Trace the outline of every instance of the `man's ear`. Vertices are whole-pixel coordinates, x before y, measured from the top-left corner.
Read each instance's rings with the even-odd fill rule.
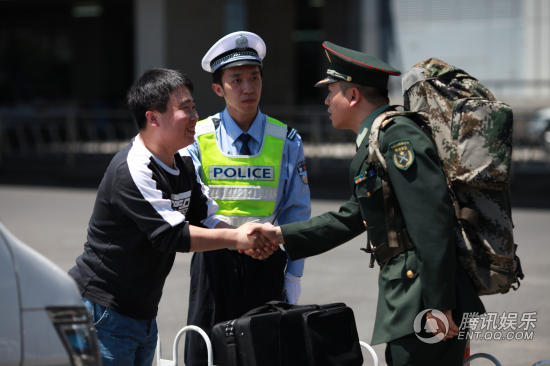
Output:
[[[212,90],[220,97],[224,97],[224,92],[223,88],[220,84],[214,83],[212,83]]]
[[[358,88],[354,87],[350,87],[347,91],[349,93],[348,98],[350,106],[351,107],[355,106],[359,103],[362,96]]]
[[[147,124],[150,124],[154,126],[159,126],[158,113],[159,112],[148,110],[145,113]]]

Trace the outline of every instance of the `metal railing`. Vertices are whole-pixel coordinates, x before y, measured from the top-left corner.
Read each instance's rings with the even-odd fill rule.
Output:
[[[67,107],[57,109],[39,110],[28,108],[0,109],[0,167],[4,159],[14,158],[39,161],[55,155],[60,163],[70,167],[75,165],[77,154],[96,155],[115,154],[137,133],[137,127],[127,110],[90,110]],[[334,130],[324,108],[287,108],[275,107],[265,109],[273,110],[273,115],[297,129],[306,145],[306,154],[313,159],[310,166],[312,170],[320,169],[317,157],[324,156],[341,157],[351,157],[354,151],[353,144],[353,132]]]
[[[121,143],[127,143],[129,138],[137,133],[137,129],[128,112],[123,110],[82,110],[72,107],[65,107],[60,109],[41,110],[27,109],[0,109],[0,162],[3,157],[31,157],[40,159],[41,156],[54,154],[64,156],[65,162],[69,164],[74,163],[74,155],[78,153],[98,154],[105,153],[110,154],[118,151]]]
[[[89,110],[72,107],[66,107],[57,109],[39,110],[28,108],[0,108],[0,165],[5,157],[27,157],[37,159],[50,155],[58,155],[66,164],[73,165],[76,154],[113,154],[120,150],[137,132],[137,128],[128,111],[120,109]],[[302,137],[306,157],[313,160],[309,163],[315,165],[317,158],[351,158],[355,151],[354,143],[355,139],[354,132],[334,129],[324,107],[285,107],[276,106],[263,108],[264,112],[274,116],[297,129]],[[518,144],[522,145],[522,126],[531,115],[526,112],[515,113],[516,132]],[[541,151],[528,151],[521,153],[521,161],[542,156]]]

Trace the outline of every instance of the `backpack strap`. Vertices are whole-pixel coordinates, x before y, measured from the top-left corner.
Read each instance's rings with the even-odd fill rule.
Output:
[[[367,162],[372,163],[380,163],[385,170],[387,170],[387,166],[384,158],[380,150],[380,131],[388,127],[392,123],[394,118],[398,116],[403,116],[412,119],[416,122],[418,114],[414,112],[401,110],[399,106],[391,106],[391,110],[384,112],[377,116],[372,125],[369,134],[368,155]]]
[[[369,135],[368,155],[367,162],[372,163],[377,167],[378,175],[381,179],[386,229],[388,242],[373,248],[374,255],[380,265],[383,265],[392,258],[414,246],[406,230],[402,230],[397,227],[396,222],[398,206],[395,195],[392,188],[387,171],[387,164],[380,150],[380,130],[384,130],[392,123],[394,118],[398,116],[408,116],[412,113],[401,110],[398,110],[396,106],[392,106],[392,109],[379,115],[374,121],[371,127]]]
[[[369,150],[367,162],[372,163],[380,167],[378,172],[382,182],[385,218],[388,243],[389,248],[396,248],[400,247],[397,230],[395,224],[396,219],[395,206],[395,200],[387,172],[387,164],[380,150],[380,130],[387,127],[394,117],[404,114],[404,112],[398,111],[393,106],[392,109],[379,115],[374,121],[370,129],[368,150]]]
[[[382,184],[383,195],[384,205],[384,211],[386,219],[385,221],[388,241],[389,248],[398,248],[399,246],[398,236],[395,224],[396,218],[395,201],[395,196],[392,189],[389,181],[387,171],[381,176]]]
[[[380,143],[379,139],[381,126],[386,120],[390,121],[392,117],[396,115],[395,111],[387,111],[377,116],[372,125],[369,132],[369,137],[368,152],[367,163],[378,163],[383,167],[384,171],[387,170],[387,166],[385,160],[380,151]]]

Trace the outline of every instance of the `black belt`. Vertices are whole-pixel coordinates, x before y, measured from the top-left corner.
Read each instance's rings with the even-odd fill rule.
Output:
[[[396,242],[399,244],[396,246],[391,246],[387,243],[383,243],[375,246],[370,242],[367,244],[367,248],[363,248],[361,249],[371,254],[371,257],[369,267],[373,269],[375,260],[381,266],[385,265],[390,260],[400,254],[410,249],[414,248],[414,245],[410,239],[408,232],[404,230],[399,233]]]

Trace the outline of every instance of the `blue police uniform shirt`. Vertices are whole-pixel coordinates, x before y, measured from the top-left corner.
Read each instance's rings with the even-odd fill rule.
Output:
[[[278,212],[277,223],[280,225],[309,219],[311,213],[310,202],[310,193],[305,174],[305,159],[300,135],[296,135],[294,139],[286,139],[283,151],[281,168],[277,199],[274,214]],[[238,155],[241,147],[241,141],[237,140],[243,132],[229,114],[226,107],[219,115],[221,122],[215,133],[218,146],[223,153],[234,155]],[[257,154],[262,145],[267,117],[259,110],[250,128],[247,132],[251,137],[248,143],[251,154]],[[195,137],[195,142],[180,151],[181,155],[189,155],[193,159],[198,175],[202,177],[202,168],[199,145]],[[289,260],[286,270],[290,274],[302,277],[304,268],[304,259],[298,260]]]

